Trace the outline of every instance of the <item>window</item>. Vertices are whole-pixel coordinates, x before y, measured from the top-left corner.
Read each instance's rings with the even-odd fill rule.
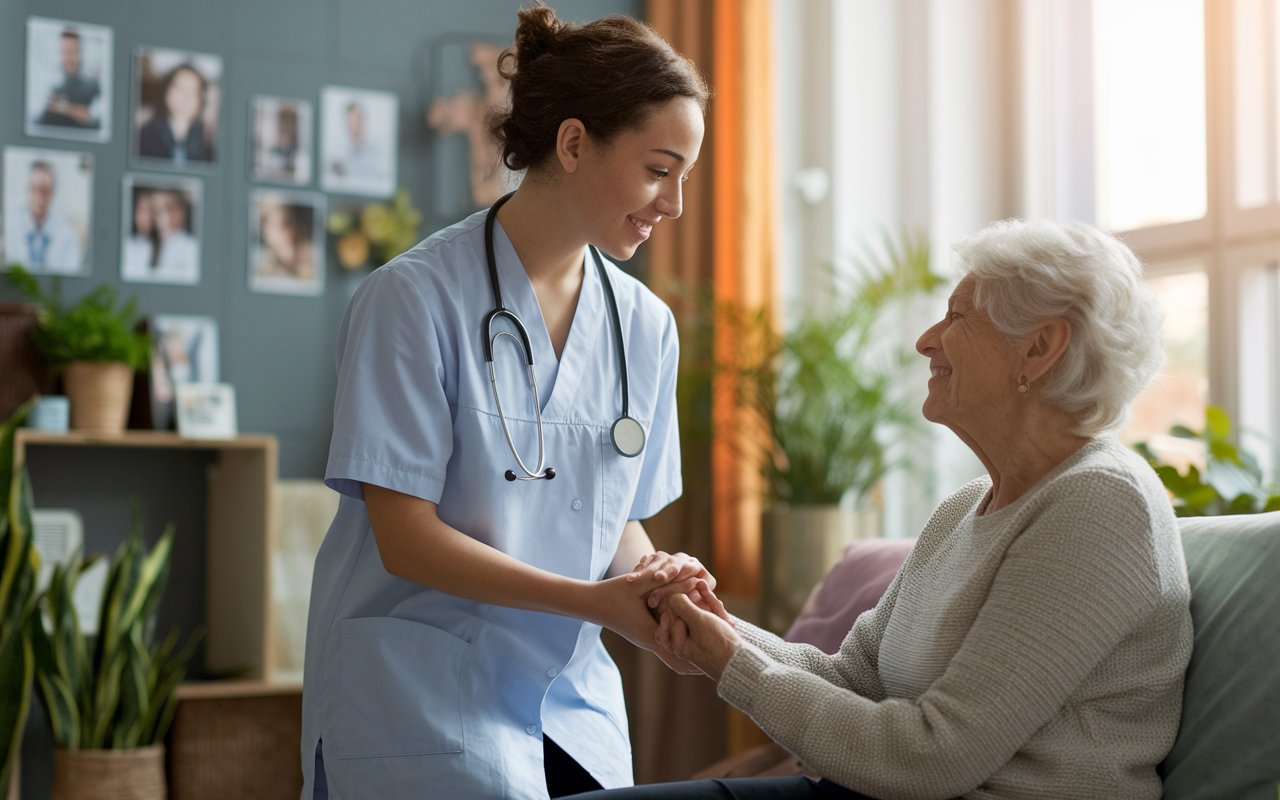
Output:
[[[1094,0],[1094,54],[1098,224],[1113,230],[1125,230],[1203,218],[1207,212],[1204,17],[1203,0]]]

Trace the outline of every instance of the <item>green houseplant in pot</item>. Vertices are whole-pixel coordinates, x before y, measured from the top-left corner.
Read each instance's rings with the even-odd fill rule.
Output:
[[[764,626],[779,632],[789,627],[811,592],[836,562],[851,539],[879,535],[879,517],[870,501],[885,473],[894,466],[882,439],[885,426],[912,426],[914,418],[902,400],[900,384],[910,359],[902,350],[886,347],[880,335],[890,306],[931,290],[943,280],[932,273],[927,236],[905,233],[895,238],[886,234],[879,254],[870,247],[853,265],[853,278],[836,286],[828,312],[807,314],[781,334],[774,333],[759,314],[748,320],[739,339],[748,354],[729,367],[738,374],[742,402],[757,412],[771,434],[769,450],[759,459],[772,504],[763,514],[761,533],[761,615]],[[860,513],[839,505],[848,494]]]
[[[10,798],[16,798],[16,761],[29,707],[34,671],[32,635],[37,596],[36,585],[39,560],[34,547],[31,519],[32,495],[25,468],[14,469],[14,432],[24,421],[34,401],[30,399],[0,426],[0,763],[0,791],[7,791]]]
[[[73,603],[76,581],[88,564],[76,556],[67,564],[57,566],[39,608],[43,624],[33,626],[37,686],[57,746],[52,800],[85,800],[100,797],[158,800],[167,796],[164,772],[164,736],[176,712],[176,692],[200,638],[198,633],[177,653],[178,633],[175,629],[160,643],[150,642],[156,611],[166,584],[174,534],[172,524],[148,553],[143,541],[139,514],[135,505],[133,527],[111,561],[100,605],[97,636],[84,636]]]
[[[39,324],[31,335],[36,349],[52,370],[62,374],[65,392],[71,402],[71,428],[102,433],[120,433],[125,428],[132,391],[134,370],[146,368],[151,342],[147,335],[136,332],[136,297],[117,309],[116,288],[106,283],[94,289],[74,305],[66,306],[62,303],[60,279],[54,277],[51,291],[46,295],[36,277],[21,267],[10,266],[10,279],[27,297],[41,306]]]

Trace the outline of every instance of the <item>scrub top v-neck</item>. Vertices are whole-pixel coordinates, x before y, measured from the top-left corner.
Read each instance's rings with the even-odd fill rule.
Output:
[[[607,262],[627,347],[631,413],[645,430],[649,444],[640,458],[624,458],[614,450],[609,429],[621,411],[620,373],[603,286],[594,263],[585,266],[579,299],[561,357],[557,360],[533,289],[501,225],[495,226],[495,253],[503,299],[528,328],[540,393],[548,463],[558,469],[555,481],[508,482],[502,474],[515,465],[497,414],[483,351],[480,323],[492,306],[481,212],[437,234],[370,275],[353,296],[339,329],[334,426],[325,483],[342,494],[338,512],[316,559],[308,629],[303,705],[304,797],[311,797],[320,764],[329,798],[469,797],[541,800],[547,796],[542,768],[543,734],[548,735],[607,788],[631,785],[631,757],[620,677],[599,639],[600,627],[569,618],[466,601],[393,576],[382,567],[360,487],[371,483],[437,503],[440,518],[462,532],[540,569],[581,579],[600,580],[611,563],[626,520],[648,518],[681,494],[675,393],[679,346],[672,312],[642,284]],[[525,363],[502,336],[493,356],[511,438],[522,453],[536,451],[536,419]]]

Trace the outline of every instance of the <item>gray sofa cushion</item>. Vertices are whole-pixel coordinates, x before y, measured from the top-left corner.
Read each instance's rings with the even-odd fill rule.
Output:
[[[1175,745],[1160,769],[1166,800],[1276,800],[1280,771],[1280,512],[1259,515],[1179,519],[1192,593],[1191,608],[1195,630],[1194,649],[1187,675],[1181,726]]]

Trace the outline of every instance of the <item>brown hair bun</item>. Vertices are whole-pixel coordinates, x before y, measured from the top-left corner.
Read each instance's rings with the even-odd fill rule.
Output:
[[[489,128],[502,147],[504,165],[513,170],[541,167],[554,152],[560,125],[566,119],[577,118],[594,139],[607,142],[623,130],[633,130],[643,125],[653,108],[679,96],[694,99],[705,112],[711,92],[701,71],[646,24],[618,14],[580,25],[559,20],[552,9],[540,2],[534,7],[520,10],[514,44],[499,56],[499,74],[510,81],[510,107],[492,113]]]

